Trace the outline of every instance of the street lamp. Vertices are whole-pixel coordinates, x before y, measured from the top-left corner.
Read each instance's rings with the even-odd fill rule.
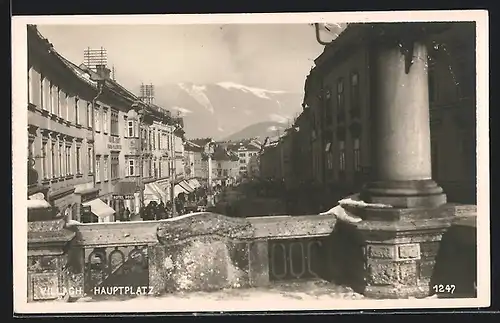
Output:
[[[215,144],[213,140],[208,143],[208,148],[206,152],[208,161],[208,187],[207,202],[207,206],[209,207],[213,206],[213,199],[212,178],[212,156],[214,152],[214,146]]]

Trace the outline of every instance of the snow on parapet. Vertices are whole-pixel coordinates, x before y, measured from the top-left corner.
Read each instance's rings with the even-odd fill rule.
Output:
[[[205,108],[213,114],[214,112],[214,107],[213,107],[211,102],[205,93],[206,89],[206,86],[192,85],[188,85],[183,83],[179,83],[178,86],[183,90],[189,94],[194,99]]]
[[[51,205],[45,200],[38,199],[34,199],[32,200],[28,199],[27,202],[27,209],[46,209],[51,208]]]
[[[216,84],[223,88],[228,90],[231,89],[238,89],[242,91],[247,93],[251,93],[258,97],[265,99],[272,99],[266,94],[278,94],[287,93],[284,91],[275,91],[257,88],[247,86],[231,82],[220,82]]]

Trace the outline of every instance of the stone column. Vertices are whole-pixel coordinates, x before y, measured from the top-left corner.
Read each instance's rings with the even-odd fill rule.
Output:
[[[429,100],[428,93],[427,50],[425,44],[415,37],[409,38],[404,32],[410,34],[415,31],[408,30],[401,33],[400,37],[378,39],[376,45],[372,48],[370,69],[372,74],[371,88],[373,111],[372,138],[374,138],[372,155],[373,165],[373,180],[365,186],[362,199],[375,203],[389,204],[395,207],[407,207],[438,206],[446,203],[446,197],[441,188],[432,180],[430,142]]]
[[[364,277],[352,277],[357,281],[363,281],[363,292],[367,297],[388,298],[425,297],[432,293],[431,281],[437,250],[443,234],[449,226],[455,210],[446,203],[446,197],[442,190],[432,179],[431,163],[427,59],[427,51],[424,41],[432,24],[405,23],[401,24],[375,24],[373,28],[374,34],[370,39],[375,43],[370,47],[370,63],[373,122],[371,126],[373,142],[373,166],[372,181],[366,184],[360,196],[367,202],[387,204],[390,208],[373,208],[346,207],[353,213],[359,216],[363,221],[348,225],[361,239],[364,260],[363,269],[351,268],[351,272],[359,272]]]

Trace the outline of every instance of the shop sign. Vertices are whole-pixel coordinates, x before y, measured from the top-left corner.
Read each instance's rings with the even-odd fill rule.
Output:
[[[135,196],[131,194],[127,194],[125,195],[113,195],[113,200],[134,200],[135,198]]]
[[[109,136],[108,145],[108,149],[113,150],[121,150],[122,148],[121,142],[119,137],[113,136]]]

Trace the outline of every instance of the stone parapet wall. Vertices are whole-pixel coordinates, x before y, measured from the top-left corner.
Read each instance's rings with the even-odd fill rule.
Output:
[[[438,280],[466,260],[471,263],[454,281],[469,281],[462,283],[470,285],[474,271],[469,270],[475,263],[475,227],[470,219],[474,217],[475,208],[454,208],[457,224],[451,222],[446,227],[440,224],[421,226],[422,234],[414,234],[419,221],[411,220],[405,230],[403,223],[379,222],[377,229],[370,228],[370,221],[365,220],[355,224],[338,221],[334,215],[270,216],[234,219],[218,214],[202,212],[160,221],[78,224],[68,228],[62,227],[60,222],[31,224],[28,259],[29,301],[36,301],[61,298],[69,300],[86,296],[106,295],[120,293],[130,297],[140,291],[156,295],[178,291],[213,290],[224,288],[263,287],[275,281],[313,279],[327,280],[349,286],[362,293],[376,295],[378,286],[395,285],[393,297],[405,297],[416,294],[429,295],[429,284],[452,284],[447,280]],[[48,286],[44,290],[58,289],[43,297],[40,286]],[[458,253],[466,249],[467,258]],[[50,233],[56,226],[58,234]],[[470,286],[460,290],[470,291]]]

